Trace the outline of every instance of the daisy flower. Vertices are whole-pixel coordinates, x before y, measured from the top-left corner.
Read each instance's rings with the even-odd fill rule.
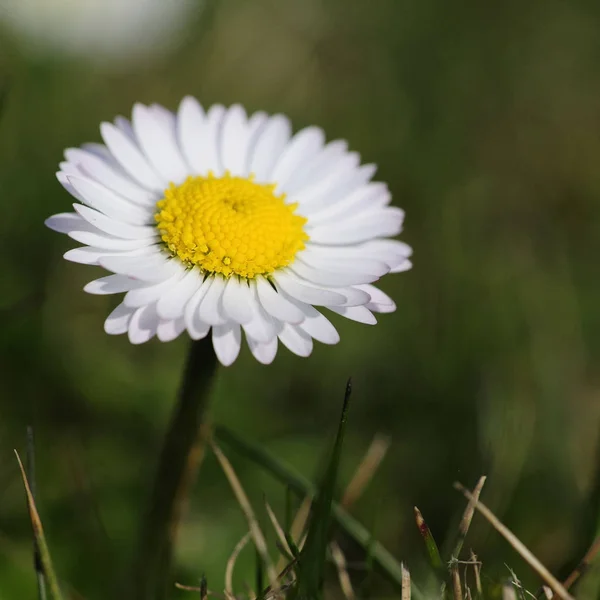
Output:
[[[329,345],[340,341],[337,331],[316,305],[360,323],[376,324],[374,313],[387,313],[396,310],[392,299],[372,284],[385,274],[409,270],[411,248],[398,240],[385,239],[400,233],[405,212],[390,205],[391,195],[384,183],[371,182],[376,166],[360,164],[359,154],[348,151],[346,141],[326,142],[322,129],[310,126],[293,135],[288,118],[257,112],[249,116],[239,104],[227,108],[216,104],[206,111],[193,97],[184,98],[176,115],[160,106],[134,105],[131,122],[120,116],[100,128],[104,144],[89,144],[66,150],[57,178],[76,200],[74,213],[54,214],[45,224],[85,245],[65,253],[66,260],[102,267],[112,273],[84,286],[90,294],[126,294],[104,323],[108,334],[127,334],[132,344],[144,343],[154,337],[168,342],[186,331],[195,340],[211,335],[217,357],[223,365],[231,365],[239,354],[243,332],[252,353],[259,362],[269,364],[275,357],[279,342],[301,357],[311,354],[314,339]]]

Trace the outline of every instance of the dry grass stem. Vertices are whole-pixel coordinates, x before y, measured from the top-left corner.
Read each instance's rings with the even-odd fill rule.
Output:
[[[312,504],[312,497],[306,496],[296,514],[292,523],[290,531],[290,535],[292,539],[300,549],[302,548],[305,538],[301,539],[309,517]],[[286,564],[286,559],[282,556],[277,564],[277,571],[281,572],[284,568]]]
[[[581,561],[569,576],[568,576],[563,585],[568,590],[579,578],[587,569],[600,550],[600,538],[597,538],[593,543]]]
[[[277,589],[277,574],[269,556],[266,541],[247,496],[230,462],[213,440],[211,440],[211,446],[230,484],[242,511],[246,517],[253,542],[265,566],[271,587]]]
[[[451,569],[452,591],[454,600],[463,600],[462,589],[460,578],[460,572],[459,574],[458,564],[454,563]]]
[[[340,583],[340,587],[344,595],[347,600],[354,600],[355,596],[347,569],[347,565],[345,556],[338,543],[334,541],[330,544],[330,548],[333,560],[337,569],[338,577]]]
[[[270,520],[280,543],[285,552],[287,552],[289,556],[293,556],[292,551],[286,539],[285,534],[276,516],[269,503],[265,499],[265,506]]]
[[[225,595],[229,598],[234,598],[233,587],[233,574],[236,562],[240,553],[247,544],[251,537],[251,533],[247,532],[236,545],[226,565],[225,580]]]
[[[574,600],[568,592],[563,586],[515,535],[504,525],[497,518],[485,505],[480,502],[475,500],[475,507],[490,523],[513,547],[521,556],[553,590],[557,595],[564,600]],[[455,482],[454,487],[464,495],[468,500],[474,500],[473,496],[462,484]]]
[[[475,505],[479,499],[482,490],[486,480],[486,476],[481,476],[477,483],[477,484],[472,493],[473,500],[470,500],[463,514],[463,516],[459,525],[459,530],[457,542],[453,554],[454,558],[458,559],[465,539],[469,530],[470,526],[475,510]]]
[[[401,600],[411,600],[411,578],[409,570],[405,567],[403,562],[401,566],[402,570],[401,595]]]
[[[373,477],[387,453],[391,443],[391,438],[377,433],[359,465],[354,474],[343,495],[340,503],[343,507],[347,508],[353,504],[363,492]]]
[[[474,575],[477,593],[480,598],[483,594],[481,579],[481,565],[475,553],[471,549],[470,553],[470,557],[473,564]]]

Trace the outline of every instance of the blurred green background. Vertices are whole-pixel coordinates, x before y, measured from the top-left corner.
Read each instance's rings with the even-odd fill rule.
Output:
[[[411,508],[418,505],[439,541],[452,532],[465,501],[450,486],[456,478],[471,487],[482,472],[489,476],[483,498],[551,570],[564,576],[578,560],[595,535],[600,495],[599,427],[600,397],[600,4],[575,0],[481,2],[433,0],[299,0],[130,1],[0,0],[0,84],[5,100],[0,120],[0,186],[3,208],[0,224],[0,598],[35,598],[30,528],[13,448],[25,451],[25,425],[34,425],[38,465],[38,500],[57,569],[64,580],[85,599],[114,598],[128,571],[139,517],[144,508],[161,440],[170,413],[188,341],[132,347],[125,337],[105,336],[102,325],[115,299],[84,294],[80,288],[102,271],[60,258],[75,243],[44,228],[46,216],[70,210],[71,199],[54,178],[64,148],[99,139],[98,123],[129,112],[134,101],[161,103],[174,110],[184,94],[195,94],[203,104],[241,102],[248,109],[288,113],[296,126],[323,125],[330,139],[344,137],[366,162],[378,163],[378,178],[389,183],[396,203],[407,211],[404,239],[415,248],[413,271],[384,279],[381,287],[395,298],[399,309],[371,327],[332,317],[343,338],[337,347],[317,345],[310,359],[300,359],[282,349],[271,367],[260,366],[245,348],[233,367],[219,371],[211,412],[213,417],[313,476],[335,428],[347,376],[352,375],[355,388],[343,469],[347,480],[377,431],[392,436],[390,453],[354,512],[417,576],[426,560]],[[177,580],[193,585],[204,571],[212,589],[221,589],[227,556],[247,528],[214,457],[208,456],[200,470],[177,549]],[[501,538],[477,517],[470,539],[489,577],[508,577],[506,562],[534,589],[537,580]],[[246,459],[230,456],[253,501],[260,505],[263,493],[281,510],[285,491]],[[243,555],[236,581],[252,578],[252,552]],[[361,560],[360,551],[346,543],[349,560]]]

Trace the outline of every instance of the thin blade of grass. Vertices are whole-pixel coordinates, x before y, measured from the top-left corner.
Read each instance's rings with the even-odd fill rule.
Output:
[[[253,542],[265,565],[269,579],[270,585],[275,589],[277,580],[277,574],[269,556],[266,541],[257,520],[251,505],[245,492],[230,462],[213,440],[210,441],[213,452],[217,458],[227,478],[239,504],[247,520],[250,532]]]
[[[26,473],[18,452],[14,450],[21,473],[26,493],[28,505],[33,531],[39,550],[41,563],[50,591],[51,596],[53,600],[63,600],[63,598],[53,566],[49,550],[47,545],[41,520],[38,513],[33,495],[30,488]]]
[[[481,476],[476,485],[473,491],[473,500],[469,501],[459,525],[457,540],[452,554],[452,558],[458,559],[468,532],[475,510],[475,505],[479,498],[486,480],[486,476]]]
[[[347,417],[352,387],[351,380],[348,380],[345,393],[339,425],[332,452],[325,473],[314,502],[310,517],[307,538],[298,560],[297,579],[297,593],[299,598],[305,598],[315,600],[322,597],[323,579],[329,541],[332,504],[342,452],[342,448],[347,421]]]
[[[459,482],[455,482],[454,487],[459,491],[468,499],[474,501],[475,507],[490,523],[511,545],[521,556],[538,574],[558,596],[564,600],[573,600],[573,598],[563,586],[515,535],[480,501],[474,500],[474,496]]]
[[[33,431],[32,427],[28,426],[27,429],[27,475],[33,499],[36,500],[36,485],[35,462],[35,453]],[[37,582],[39,600],[46,600],[47,596],[45,576],[41,559],[39,545],[34,535],[33,546],[33,559]],[[2,109],[2,98],[0,98],[0,113]]]
[[[213,433],[215,438],[248,459],[267,470],[274,477],[286,485],[301,497],[308,496],[312,498],[317,494],[314,485],[291,467],[275,457],[258,445],[243,439],[223,426],[215,426]],[[370,532],[350,515],[338,504],[334,502],[332,506],[332,516],[334,520],[364,551],[369,553],[371,558],[388,580],[400,590],[402,586],[402,569],[400,564],[393,556],[380,542],[373,540]],[[412,587],[413,596],[418,600],[424,597],[413,582]]]
[[[415,506],[414,508],[415,520],[420,533],[424,541],[431,565],[435,570],[439,570],[443,569],[443,564],[437,544],[419,509]]]

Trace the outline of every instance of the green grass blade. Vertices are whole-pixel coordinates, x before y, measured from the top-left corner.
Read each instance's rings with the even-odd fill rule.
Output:
[[[214,430],[215,438],[243,456],[261,466],[302,498],[306,496],[314,497],[316,493],[315,487],[311,482],[282,461],[275,457],[258,445],[243,439],[223,426],[216,426]],[[366,551],[369,550],[373,561],[390,582],[396,586],[398,590],[402,590],[402,566],[379,542],[373,540],[369,531],[351,516],[341,507],[333,501],[332,508],[332,518],[350,537]],[[413,583],[413,597],[417,600],[424,597]]]
[[[351,379],[347,384],[341,416],[336,437],[329,461],[315,500],[312,507],[306,541],[298,559],[297,580],[297,594],[299,598],[304,599],[316,600],[322,597],[323,580],[330,534],[330,527],[332,506],[347,421],[347,414],[351,392]]]
[[[15,450],[16,455],[25,488],[30,516],[35,539],[38,547],[41,564],[49,587],[52,600],[63,600],[63,598],[53,566],[49,550],[46,542],[42,524],[28,480],[23,464],[17,451]]]
[[[419,509],[415,505],[414,510],[416,523],[420,533],[424,541],[430,561],[432,567],[436,570],[443,570],[443,564],[439,550],[436,542]]]

